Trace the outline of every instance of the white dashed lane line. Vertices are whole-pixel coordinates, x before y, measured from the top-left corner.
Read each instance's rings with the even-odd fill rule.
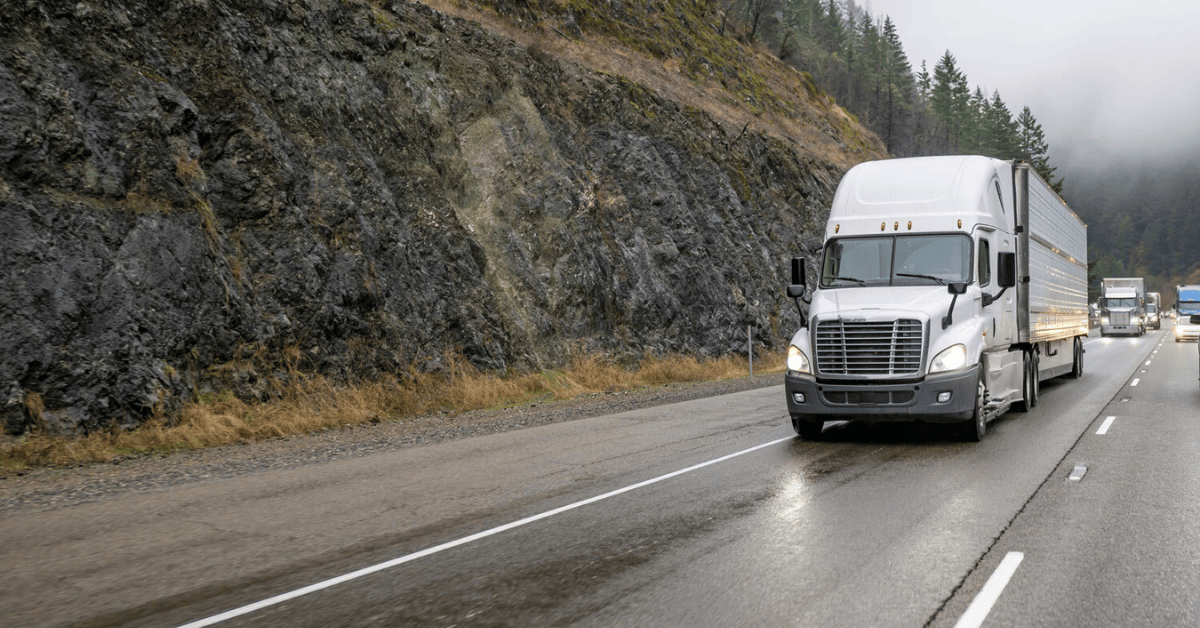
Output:
[[[993,606],[1000,596],[1023,559],[1023,552],[1009,552],[1005,557],[963,615],[956,624],[954,628],[979,628],[984,622]]]

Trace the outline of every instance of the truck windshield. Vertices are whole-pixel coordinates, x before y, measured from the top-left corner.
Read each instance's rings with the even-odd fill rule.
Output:
[[[826,247],[821,279],[821,287],[905,285],[943,285],[949,282],[962,282],[970,279],[972,241],[969,236],[958,234],[939,235],[862,237],[834,240]]]
[[[1136,298],[1106,298],[1106,304],[1108,308],[1132,308],[1136,307]]]

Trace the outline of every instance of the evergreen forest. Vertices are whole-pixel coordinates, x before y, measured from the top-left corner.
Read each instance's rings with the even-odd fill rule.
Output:
[[[1094,300],[1101,277],[1146,276],[1150,289],[1169,294],[1179,283],[1200,283],[1200,186],[1200,166],[1186,161],[1168,171],[1139,164],[1113,164],[1108,172],[1085,172],[1064,191],[1065,178],[1051,165],[1045,133],[1029,107],[1010,107],[997,90],[987,94],[981,87],[972,85],[950,49],[931,64],[909,60],[890,16],[873,14],[853,0],[729,0],[723,7],[726,16],[747,42],[765,48],[795,68],[812,74],[816,84],[883,139],[890,153],[898,157],[946,154],[980,154],[1003,159],[1025,159],[1058,192],[1089,226],[1089,274]]]

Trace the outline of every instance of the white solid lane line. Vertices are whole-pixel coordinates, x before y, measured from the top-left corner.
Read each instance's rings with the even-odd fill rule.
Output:
[[[956,624],[954,628],[978,628],[984,621],[1023,559],[1024,554],[1020,552],[1009,552],[1005,557],[963,615]]]
[[[1096,433],[1098,435],[1104,435],[1115,420],[1115,416],[1108,416]]]
[[[180,626],[179,628],[199,628],[212,625],[299,597],[446,550],[473,542],[487,537],[631,491],[784,442],[795,440],[793,435],[765,443],[612,491],[538,514],[465,537],[339,576],[216,615]]]

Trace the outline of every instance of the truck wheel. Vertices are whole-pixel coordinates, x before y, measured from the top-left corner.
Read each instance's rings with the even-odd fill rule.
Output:
[[[1025,353],[1024,360],[1022,390],[1022,399],[1014,404],[1014,409],[1020,412],[1027,412],[1031,410],[1036,403],[1035,392],[1035,372],[1033,362],[1030,353]]]
[[[1084,353],[1081,341],[1076,337],[1074,344],[1074,357],[1072,370],[1070,373],[1070,378],[1077,379],[1082,376],[1084,366],[1083,362],[1084,358]]]
[[[815,440],[821,435],[824,423],[824,420],[810,420],[791,418],[792,424],[794,430],[799,437],[805,440]]]
[[[982,441],[986,432],[986,414],[984,410],[985,387],[981,376],[978,381],[974,411],[971,420],[960,424],[961,435],[964,440],[968,442],[978,442]]]
[[[1031,380],[1032,384],[1031,399],[1031,407],[1035,407],[1039,404],[1040,396],[1039,363],[1039,358],[1036,352],[1031,351]]]

